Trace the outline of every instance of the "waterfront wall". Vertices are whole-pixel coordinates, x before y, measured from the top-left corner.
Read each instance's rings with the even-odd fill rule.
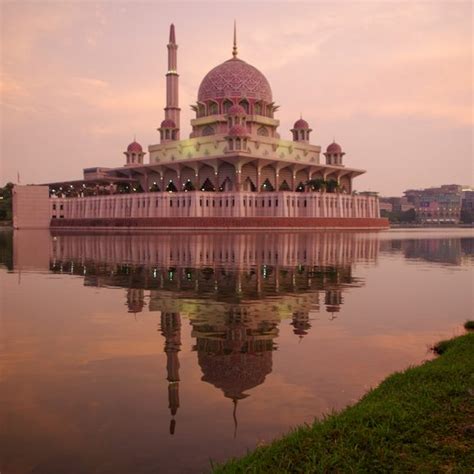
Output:
[[[49,190],[48,186],[19,185],[15,185],[13,189],[13,196],[12,200],[13,212],[13,227],[17,229],[35,229],[48,228],[50,224],[51,214],[51,207],[49,195]]]
[[[389,227],[388,220],[381,218],[337,218],[309,217],[303,218],[297,217],[168,217],[158,218],[97,218],[75,219],[52,219],[51,228],[72,228],[76,227],[92,229],[122,228],[127,229],[144,229],[148,228],[201,230],[206,229],[237,229],[241,228],[252,229],[268,229],[272,230],[283,229],[297,230],[308,229],[381,229]]]
[[[325,193],[265,192],[258,193],[248,192],[181,192],[177,193],[148,193],[89,197],[83,198],[50,198],[51,219],[104,219],[197,218],[214,218],[218,217],[235,218],[261,217],[282,218],[286,217],[297,218],[379,218],[380,214],[378,198],[373,196],[365,196]]]

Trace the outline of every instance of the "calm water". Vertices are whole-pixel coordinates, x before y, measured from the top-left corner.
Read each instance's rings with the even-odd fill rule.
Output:
[[[0,399],[0,473],[115,473],[200,472],[208,470],[211,460],[221,461],[273,439],[295,426],[357,401],[368,390],[392,372],[432,357],[427,347],[435,341],[462,332],[462,323],[473,314],[474,231],[470,230],[427,231],[294,233],[119,235],[50,233],[41,231],[0,232],[1,346]]]

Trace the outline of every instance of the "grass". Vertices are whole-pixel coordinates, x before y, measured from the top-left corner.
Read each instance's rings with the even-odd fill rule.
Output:
[[[474,472],[474,332],[442,342],[438,358],[389,377],[377,388],[369,392],[355,405],[313,424],[297,428],[281,439],[256,449],[241,459],[233,459],[222,465],[213,466],[215,473],[352,472]]]

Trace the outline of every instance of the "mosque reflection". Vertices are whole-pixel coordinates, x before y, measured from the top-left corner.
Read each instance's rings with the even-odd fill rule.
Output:
[[[224,396],[232,401],[236,430],[238,401],[248,397],[250,390],[264,383],[266,376],[272,372],[272,353],[276,350],[280,324],[283,319],[290,319],[295,336],[302,339],[311,329],[311,319],[319,312],[326,313],[330,319],[335,318],[344,302],[343,295],[347,287],[360,287],[364,283],[353,275],[352,267],[357,262],[376,262],[379,241],[376,234],[345,233],[273,234],[252,234],[162,235],[54,235],[50,249],[50,271],[83,276],[86,286],[125,288],[127,310],[136,316],[146,310],[160,312],[160,332],[164,339],[164,349],[167,359],[168,400],[171,417],[170,434],[174,434],[179,403],[181,328],[184,317],[191,323],[194,346],[203,381],[221,390]]]
[[[472,239],[453,238],[439,239],[394,239],[380,240],[377,233],[348,232],[212,234],[78,234],[19,231],[13,237],[13,246],[6,245],[1,259],[16,270],[33,269],[80,276],[86,286],[119,288],[124,290],[124,302],[129,313],[138,318],[145,311],[159,313],[159,331],[166,356],[166,373],[170,419],[169,432],[174,435],[180,403],[180,367],[179,354],[182,348],[182,324],[190,324],[193,347],[202,375],[201,380],[215,387],[232,403],[235,429],[237,425],[237,405],[256,387],[261,386],[272,371],[273,352],[278,349],[278,338],[283,320],[289,320],[293,334],[300,342],[309,334],[316,318],[337,318],[350,294],[347,290],[360,287],[365,283],[356,274],[358,265],[374,265],[380,253],[402,253],[406,259],[417,258],[438,263],[459,265],[473,254]]]

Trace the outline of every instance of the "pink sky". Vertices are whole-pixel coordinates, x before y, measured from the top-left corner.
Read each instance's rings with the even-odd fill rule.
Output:
[[[335,136],[346,152],[345,164],[369,171],[355,181],[356,190],[376,190],[384,194],[401,194],[404,189],[450,183],[473,184],[472,46],[473,10],[471,2],[416,2],[249,3],[151,3],[121,2],[94,3],[86,2],[53,3],[2,2],[1,100],[2,104],[0,184],[20,176],[22,184],[81,178],[85,166],[121,166],[125,161],[122,153],[135,134],[144,147],[160,141],[156,130],[164,115],[167,29],[172,21],[176,24],[182,117],[182,137],[188,137],[192,115],[189,105],[195,102],[200,81],[211,68],[231,57],[233,19],[237,19],[239,56],[261,70],[270,82],[276,103],[282,106],[277,114],[282,138],[291,139],[289,130],[301,112],[313,129],[312,142],[325,148]]]

